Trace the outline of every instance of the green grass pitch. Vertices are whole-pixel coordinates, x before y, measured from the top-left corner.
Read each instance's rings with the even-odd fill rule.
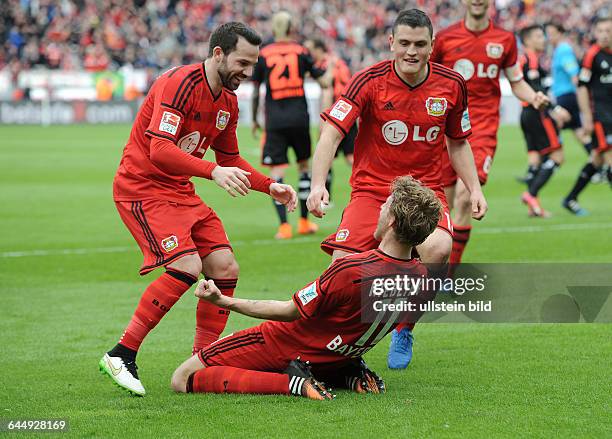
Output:
[[[399,373],[386,370],[387,338],[366,356],[371,366],[387,380],[388,394],[359,396],[343,392],[330,404],[289,397],[217,395],[174,395],[168,386],[172,370],[190,354],[195,316],[195,299],[189,291],[145,341],[139,355],[140,376],[149,394],[144,398],[129,397],[98,372],[97,364],[104,351],[114,345],[128,321],[144,287],[156,276],[138,277],[141,255],[115,210],[112,199],[112,179],[130,128],[124,126],[22,127],[1,126],[0,131],[0,222],[2,234],[0,245],[0,328],[2,336],[0,418],[68,418],[73,437],[375,437],[386,438],[471,436],[486,437],[611,437],[611,326],[600,324],[423,324],[416,327],[415,357],[408,370]],[[589,186],[580,200],[592,215],[578,219],[561,210],[560,199],[569,189],[587,156],[569,135],[565,135],[567,161],[541,195],[544,206],[553,212],[551,220],[529,219],[519,199],[522,188],[513,178],[525,171],[526,153],[519,129],[505,126],[500,132],[500,144],[490,183],[484,188],[491,208],[485,220],[476,226],[465,256],[466,261],[612,262],[610,188],[604,185]],[[279,243],[272,241],[277,222],[269,199],[255,192],[243,199],[232,199],[208,180],[196,183],[202,198],[217,210],[234,245],[241,272],[237,297],[284,299],[319,274],[330,261],[317,247],[322,237],[334,231],[349,193],[348,171],[342,160],[335,162],[334,209],[329,212],[316,236]],[[258,145],[245,128],[239,132],[244,157],[257,164]],[[256,321],[233,313],[226,332],[254,325]],[[294,169],[287,180],[296,183]]]

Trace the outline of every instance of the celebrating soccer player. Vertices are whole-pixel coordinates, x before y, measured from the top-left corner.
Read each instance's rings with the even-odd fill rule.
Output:
[[[277,183],[254,169],[239,154],[236,135],[238,104],[234,90],[251,74],[257,61],[261,37],[245,24],[232,22],[220,26],[211,34],[208,57],[204,62],[175,68],[163,74],[156,80],[141,107],[134,124],[114,181],[114,198],[119,214],[144,254],[144,262],[140,270],[141,276],[161,266],[167,270],[146,288],[131,320],[117,345],[102,357],[99,365],[119,386],[139,396],[146,393],[137,374],[136,355],[143,340],[175,303],[197,280],[200,273],[215,281],[222,294],[231,296],[237,283],[238,267],[220,219],[196,194],[190,177],[199,177],[212,180],[232,196],[245,195],[252,189],[271,195],[273,199],[293,210],[297,202],[296,192],[289,186]],[[196,313],[196,330],[193,349],[194,353],[216,340],[225,327],[229,313],[206,301],[199,301]],[[201,159],[209,147],[214,150],[217,164]]]
[[[470,147],[466,139],[471,133],[466,84],[462,76],[449,68],[428,61],[432,50],[432,25],[428,16],[420,10],[412,9],[400,12],[394,23],[389,41],[394,60],[383,61],[356,74],[332,108],[322,114],[323,123],[313,162],[313,186],[307,206],[316,217],[324,216],[324,208],[330,199],[324,185],[337,147],[359,116],[361,118],[355,146],[354,163],[351,179],[352,193],[337,231],[322,242],[321,248],[334,258],[375,248],[379,245],[374,235],[379,208],[388,196],[390,182],[399,175],[411,175],[433,190],[444,205],[437,229],[421,244],[415,247],[424,263],[445,263],[448,259],[452,243],[452,227],[441,180],[442,156],[446,149],[454,167],[470,192],[471,213],[477,220],[484,216],[487,206],[480,187]],[[410,326],[401,325],[393,334],[388,364],[392,368],[406,368],[412,356],[412,334]]]
[[[439,32],[436,36],[432,60],[450,67],[461,74],[467,83],[473,132],[470,141],[481,185],[486,183],[497,145],[497,132],[499,124],[499,110],[500,92],[499,76],[502,69],[510,82],[513,94],[522,101],[527,102],[536,110],[550,102],[542,91],[535,92],[524,79],[517,61],[517,45],[513,33],[499,28],[492,23],[488,16],[489,0],[463,0],[466,7],[465,19]],[[459,264],[471,233],[472,203],[466,181],[460,176],[457,180],[457,168],[445,157],[442,180],[451,207],[454,211],[453,220],[454,231],[453,246],[450,260],[451,264]]]
[[[417,260],[411,258],[412,247],[421,243],[434,231],[439,221],[442,204],[434,192],[407,176],[396,179],[392,184],[391,194],[379,208],[373,235],[380,241],[379,248],[337,259],[316,280],[294,294],[291,300],[284,301],[239,299],[223,295],[212,281],[201,281],[196,292],[197,296],[219,306],[253,317],[272,320],[255,327],[237,332],[211,344],[184,362],[174,373],[171,385],[176,392],[246,393],[297,395],[320,400],[332,398],[331,394],[317,379],[359,392],[383,393],[384,382],[366,367],[360,357],[372,348],[401,320],[418,318],[420,311],[376,310],[374,303],[380,295],[370,294],[376,280],[389,280],[398,275],[407,278],[425,279],[428,270]],[[433,294],[422,287],[408,302],[417,304],[430,299]],[[313,367],[311,373],[306,366],[306,361]]]
[[[538,197],[539,192],[549,180],[555,171],[561,164],[563,160],[563,152],[559,138],[557,124],[547,110],[538,110],[528,103],[524,101],[520,121],[522,130],[527,145],[529,166],[525,181],[528,190],[524,192],[521,198],[523,203],[527,205],[529,216],[536,217],[547,217],[551,215],[541,207]],[[534,90],[545,92],[545,88],[542,81],[549,74],[541,65],[539,58],[546,51],[546,39],[542,27],[538,25],[530,25],[521,30],[520,37],[524,47],[524,53],[519,56],[519,63],[524,77],[527,82]],[[569,113],[558,105],[551,111],[556,116],[563,114],[568,117]]]
[[[265,115],[265,137],[262,156],[262,164],[270,167],[270,176],[276,181],[282,184],[288,162],[287,152],[289,145],[294,149],[299,173],[298,193],[301,215],[298,225],[298,234],[310,234],[318,231],[318,226],[309,220],[306,200],[310,191],[311,181],[309,163],[311,152],[310,123],[304,88],[304,77],[307,72],[323,86],[327,86],[331,81],[331,72],[327,73],[314,65],[314,61],[306,48],[291,39],[292,25],[291,17],[288,12],[280,11],[272,17],[272,29],[274,36],[274,42],[262,48],[258,62],[253,73],[254,89],[252,100],[253,133],[256,134],[260,127],[257,118],[259,102],[259,87],[261,82],[266,82]],[[274,205],[281,224],[275,236],[278,240],[292,238],[292,228],[287,219],[286,206],[274,200]]]
[[[590,161],[583,168],[573,188],[563,202],[563,206],[575,214],[585,215],[586,211],[578,205],[577,197],[588,184],[591,178],[604,163],[608,165],[607,172],[607,179],[612,185],[612,40],[612,17],[602,17],[595,20],[594,31],[596,42],[587,52],[583,60],[579,77],[578,102],[583,120],[583,127],[587,135],[593,134],[593,145]]]

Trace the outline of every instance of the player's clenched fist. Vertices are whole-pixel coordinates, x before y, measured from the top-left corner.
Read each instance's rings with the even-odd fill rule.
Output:
[[[329,194],[324,186],[316,186],[311,188],[311,190],[307,200],[307,207],[310,213],[312,213],[315,217],[322,218],[325,214],[324,209],[329,203]]]
[[[236,193],[245,196],[248,192],[248,190],[251,186],[249,179],[250,172],[245,171],[237,167],[225,167],[217,166],[212,172],[212,177],[216,184],[229,193],[232,197],[236,197]]]
[[[488,206],[485,197],[481,191],[473,191],[470,196],[472,207],[472,218],[477,220],[481,220],[485,215],[488,209]]]
[[[199,282],[197,287],[195,291],[195,296],[201,299],[205,300],[214,304],[218,304],[222,301],[224,297],[219,289],[215,284],[213,280],[207,280],[203,279],[199,281]]]

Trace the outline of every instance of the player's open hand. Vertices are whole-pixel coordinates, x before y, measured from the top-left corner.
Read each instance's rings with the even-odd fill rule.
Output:
[[[558,129],[562,129],[566,123],[570,122],[571,118],[571,114],[564,108],[558,105],[550,112],[550,114],[556,125]]]
[[[536,92],[532,102],[532,106],[537,110],[538,110],[542,107],[546,106],[550,104],[550,99],[545,94],[540,91]]]
[[[248,177],[251,173],[236,167],[225,167],[217,166],[212,172],[212,177],[216,184],[229,193],[233,198],[238,194],[243,196],[247,194],[251,185]]]
[[[321,187],[312,187],[307,200],[307,205],[309,212],[313,214],[315,217],[322,218],[325,214],[325,209],[329,202],[329,194],[325,187],[321,185]]]
[[[254,138],[258,138],[259,136],[259,132],[263,131],[261,126],[257,121],[253,121],[252,127],[251,128],[252,134]]]
[[[207,280],[203,279],[199,281],[199,282],[195,291],[195,296],[199,298],[207,301],[217,305],[222,301],[224,297],[220,290],[215,284],[213,280]]]
[[[471,193],[470,199],[472,207],[472,218],[477,220],[481,220],[485,215],[488,209],[488,206],[485,198],[481,190],[476,190]]]
[[[276,183],[272,183],[269,188],[271,197],[278,202],[286,206],[286,207],[289,212],[293,212],[296,208],[297,204],[297,195],[295,191],[292,186],[286,184]]]

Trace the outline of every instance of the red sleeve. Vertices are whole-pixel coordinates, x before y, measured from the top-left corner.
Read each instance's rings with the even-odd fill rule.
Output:
[[[176,143],[179,134],[185,118],[186,108],[192,93],[184,94],[187,85],[197,77],[200,71],[193,71],[186,75],[179,71],[158,78],[153,86],[152,91],[154,96],[153,111],[150,122],[145,132],[148,135],[169,140]]]
[[[373,81],[367,79],[368,71],[367,69],[356,74],[345,88],[342,94],[332,107],[321,113],[321,118],[325,121],[330,123],[344,135],[346,135],[369,102],[371,85]]]
[[[153,164],[165,172],[172,175],[186,175],[212,179],[211,174],[217,164],[194,157],[184,152],[174,143],[169,140],[155,136],[151,138],[150,151],[150,159]]]
[[[583,58],[581,67],[587,69],[592,70],[592,67],[593,61],[595,57],[598,53],[600,49],[598,45],[592,45],[588,50]]]
[[[516,65],[518,56],[518,49],[516,39],[513,34],[510,39],[510,46],[508,51],[504,59],[502,64],[502,68],[507,68]]]
[[[467,87],[464,78],[458,78],[456,90],[457,96],[455,104],[450,110],[446,120],[445,132],[448,137],[459,140],[466,138],[471,134],[471,126],[468,109],[468,100]]]
[[[304,318],[310,318],[315,316],[321,311],[332,309],[336,309],[343,301],[343,293],[346,289],[346,276],[347,270],[341,268],[343,258],[340,258],[335,261],[314,281],[295,293],[292,298],[298,309],[300,314]]]
[[[236,131],[238,119],[238,106],[235,104],[232,117],[228,125],[222,133],[214,141],[212,148],[215,152],[216,160],[219,165],[226,167],[238,167],[250,173],[249,179],[251,186],[254,190],[268,194],[270,193],[269,186],[275,181],[266,176],[254,168],[245,160],[239,155],[239,152]]]

